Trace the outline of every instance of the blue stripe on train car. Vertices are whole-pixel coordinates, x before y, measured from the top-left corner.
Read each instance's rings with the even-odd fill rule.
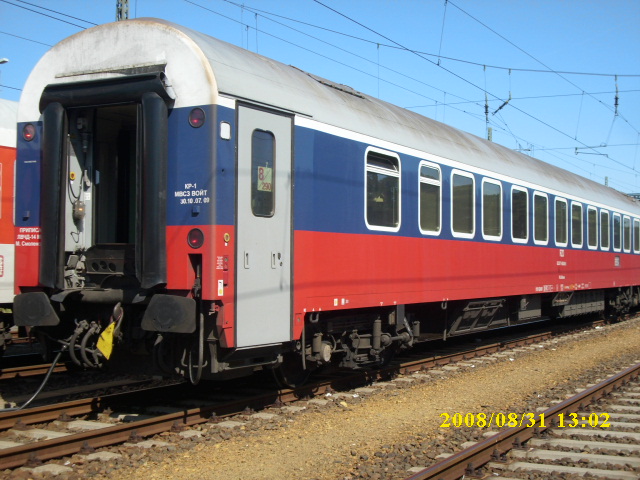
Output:
[[[20,133],[27,123],[33,123],[36,127],[36,134],[34,139],[28,142],[19,136],[17,146],[17,151],[15,197],[15,223],[16,227],[34,227],[40,225],[40,186],[41,152],[40,145],[42,137],[42,122],[26,122],[18,124],[18,130]]]
[[[175,109],[169,114],[168,151],[167,206],[167,225],[208,225],[213,224],[213,207],[212,203],[213,177],[213,137],[215,129],[215,119],[212,106],[200,106],[205,112],[207,120],[201,128],[193,128],[188,122],[189,114],[193,107]]]

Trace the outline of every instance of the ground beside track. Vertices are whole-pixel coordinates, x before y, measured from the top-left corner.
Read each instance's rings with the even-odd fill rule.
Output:
[[[363,400],[346,398],[324,407],[286,416],[257,428],[249,428],[220,436],[220,428],[212,427],[203,429],[204,436],[185,448],[170,451],[153,449],[145,452],[134,463],[146,462],[143,466],[112,469],[105,465],[103,474],[91,478],[144,478],[148,480],[213,478],[217,480],[232,479],[318,479],[385,478],[385,473],[361,476],[363,464],[370,463],[381,452],[388,451],[390,446],[419,441],[424,449],[438,450],[438,446],[447,442],[447,438],[458,433],[453,429],[440,429],[441,413],[499,413],[520,412],[536,398],[542,397],[586,373],[616,362],[629,364],[640,357],[640,319],[601,328],[579,339],[565,340],[536,352],[507,356],[495,363],[462,371],[446,379],[400,388],[388,388]]]

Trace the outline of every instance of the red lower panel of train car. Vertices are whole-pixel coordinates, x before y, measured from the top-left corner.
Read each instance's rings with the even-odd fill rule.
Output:
[[[355,235],[298,231],[295,235],[295,312],[359,308],[383,305],[406,304],[562,291],[608,288],[636,284],[640,273],[640,256],[621,253],[510,245],[425,238],[406,238],[387,235]]]

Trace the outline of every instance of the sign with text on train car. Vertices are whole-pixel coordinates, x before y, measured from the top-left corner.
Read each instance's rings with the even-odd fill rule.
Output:
[[[174,192],[174,197],[179,199],[180,206],[181,205],[202,204],[206,204],[210,203],[210,198],[208,195],[208,189],[198,189],[197,183],[184,183],[184,190],[178,190]]]
[[[19,227],[16,238],[15,246],[26,247],[31,247],[40,246],[40,227]]]
[[[257,186],[258,191],[272,192],[272,172],[273,172],[272,168],[266,167],[258,167],[258,188]]]

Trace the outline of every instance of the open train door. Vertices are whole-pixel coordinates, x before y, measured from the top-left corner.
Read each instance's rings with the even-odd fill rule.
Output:
[[[291,180],[292,138],[292,121],[290,117],[243,106],[238,108],[238,122],[237,149],[238,155],[237,182],[236,323],[237,347],[243,347],[279,343],[291,340],[292,336],[291,246],[292,226],[292,184]]]

